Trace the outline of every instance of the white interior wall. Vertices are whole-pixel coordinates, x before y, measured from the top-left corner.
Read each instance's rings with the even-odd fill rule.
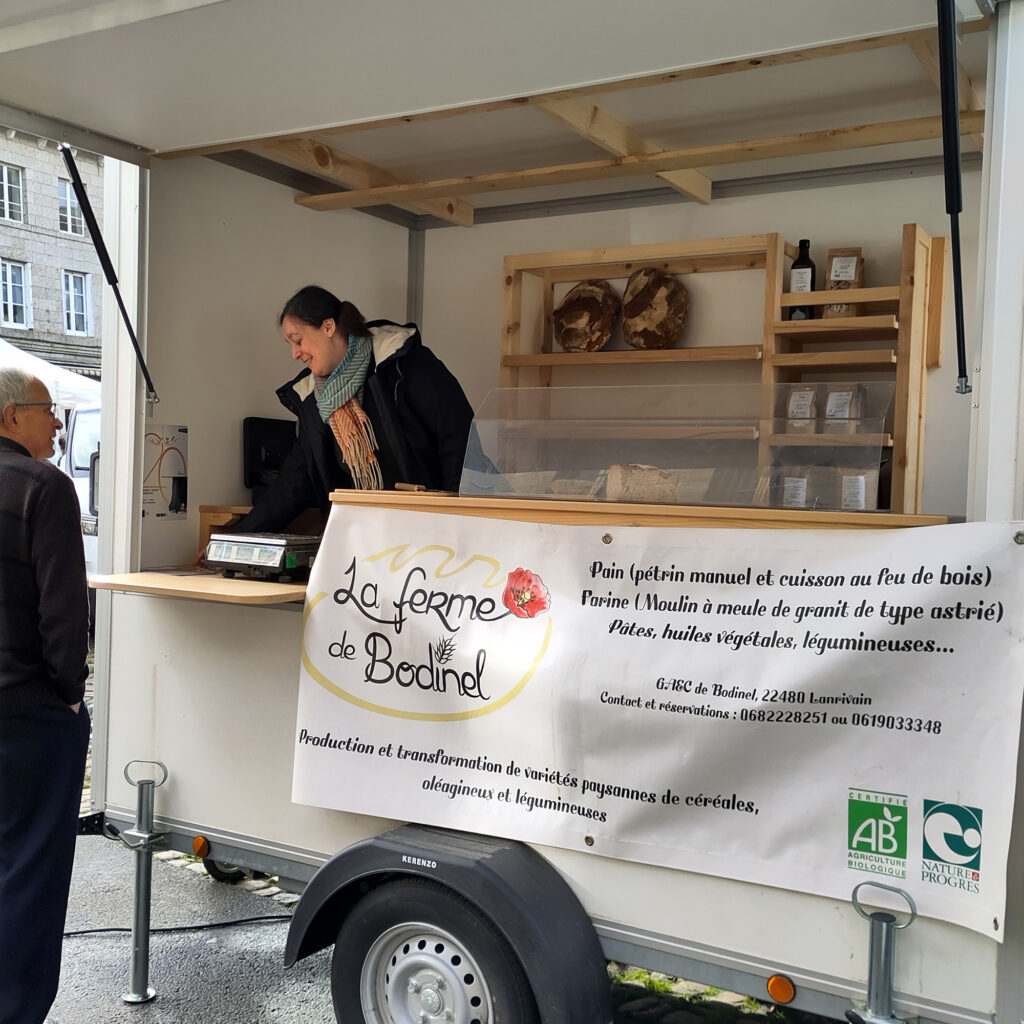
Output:
[[[408,231],[375,218],[352,212],[317,213],[294,206],[292,190],[205,159],[196,158],[171,162],[154,161],[151,174],[149,293],[147,361],[160,400],[147,424],[181,424],[189,426],[188,520],[143,522],[141,568],[189,562],[196,556],[199,505],[249,504],[249,494],[242,484],[242,421],[246,416],[289,417],[276,398],[275,389],[302,369],[292,361],[278,331],[277,318],[286,300],[301,286],[315,282],[354,302],[367,317],[405,318]]]
[[[189,519],[144,524],[141,567],[179,563],[194,558],[199,504],[248,503],[241,475],[241,421],[246,416],[283,416],[273,390],[297,371],[277,333],[276,318],[285,300],[304,283],[316,282],[355,302],[367,316],[403,319],[406,301],[407,231],[359,212],[316,213],[294,206],[291,190],[208,160],[155,161],[151,176],[148,362],[160,399],[149,422],[189,426]],[[864,248],[866,285],[896,282],[902,223],[916,221],[933,234],[947,233],[941,177],[849,185],[720,200],[706,208],[690,202],[639,209],[579,214],[426,232],[423,338],[459,377],[474,407],[499,383],[502,260],[505,254],[643,243],[780,231],[791,241],[808,236],[821,274],[828,247],[855,244]],[[943,364],[929,379],[924,488],[924,511],[960,515],[965,509],[970,398],[954,394],[956,371],[948,287]],[[759,343],[761,272],[690,276],[691,311],[684,339],[730,344]],[[555,383],[618,384],[757,382],[755,364],[685,364],[667,368],[590,368],[556,372]],[[962,234],[968,330],[973,325],[979,175],[967,174]]]
[[[790,242],[808,236],[821,281],[829,247],[860,245],[865,257],[865,286],[898,283],[902,224],[916,222],[933,235],[949,235],[941,175],[892,181],[854,184],[719,200],[705,207],[691,202],[628,210],[576,214],[426,232],[423,338],[457,375],[475,409],[499,380],[503,256],[511,254],[781,232]],[[971,398],[955,394],[956,365],[951,282],[947,275],[942,368],[929,372],[922,510],[932,513],[965,514]],[[683,339],[703,343],[760,344],[763,272],[689,275],[690,309]],[[554,384],[610,384],[717,383],[734,379],[758,380],[757,366],[734,363],[639,367],[593,367],[555,371]],[[977,257],[980,174],[968,173],[964,180],[964,209],[961,225],[969,367],[973,365],[971,347]]]

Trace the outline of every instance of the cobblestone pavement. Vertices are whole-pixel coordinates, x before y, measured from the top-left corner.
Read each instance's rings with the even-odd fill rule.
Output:
[[[639,985],[614,980],[620,970],[617,965],[610,965],[609,969],[613,979],[612,998],[615,1009],[614,1024],[832,1024],[827,1018],[775,1007],[738,994],[711,989],[688,982],[656,975],[649,975],[649,983],[670,986],[669,990],[653,992]]]

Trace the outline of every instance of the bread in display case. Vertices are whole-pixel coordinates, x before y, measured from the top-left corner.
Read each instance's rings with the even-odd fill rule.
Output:
[[[712,505],[862,511],[888,508],[893,383],[856,381],[801,384],[815,393],[801,400],[799,426],[793,431],[792,387],[780,383],[767,401],[761,384],[529,388],[500,388],[490,391],[476,412],[460,486],[460,494],[680,505]]]

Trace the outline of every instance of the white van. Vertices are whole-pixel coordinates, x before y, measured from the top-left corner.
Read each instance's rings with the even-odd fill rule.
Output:
[[[95,505],[90,499],[90,468],[94,453],[98,453],[100,437],[101,407],[99,403],[84,403],[77,406],[68,414],[66,426],[66,448],[59,461],[60,468],[72,478],[79,501],[87,573],[96,573],[98,556],[98,517]],[[90,589],[90,627],[94,620],[95,592]]]

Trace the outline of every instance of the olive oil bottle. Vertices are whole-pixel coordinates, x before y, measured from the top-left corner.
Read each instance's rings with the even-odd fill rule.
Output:
[[[791,267],[790,282],[790,292],[813,292],[815,288],[815,280],[816,268],[809,251],[810,239],[800,239],[799,244],[799,252]],[[789,319],[795,321],[813,319],[815,307],[810,305],[789,306]]]

